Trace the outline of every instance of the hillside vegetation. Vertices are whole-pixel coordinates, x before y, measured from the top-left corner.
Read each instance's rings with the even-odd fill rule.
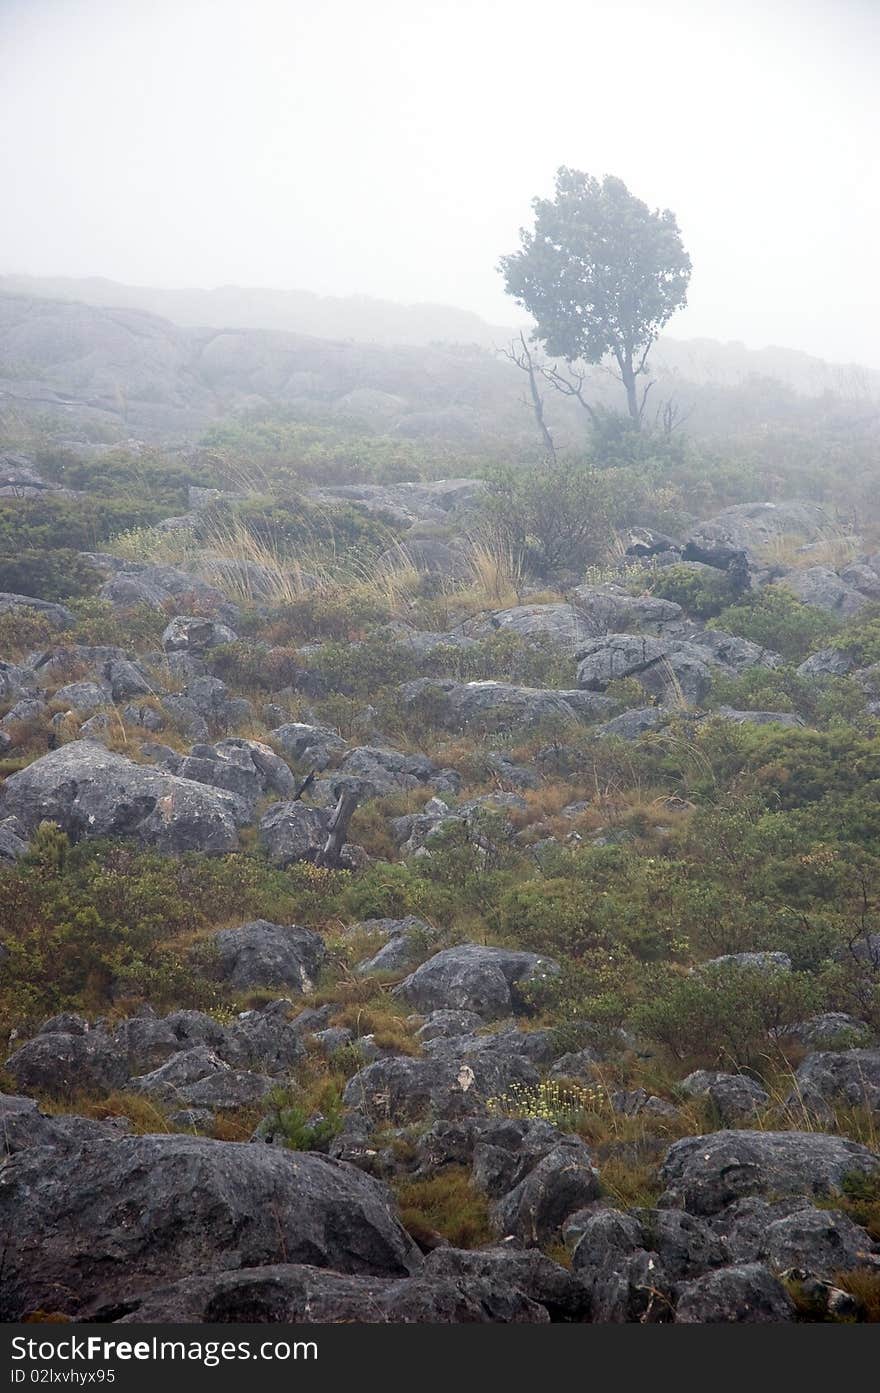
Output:
[[[513,369],[474,351],[369,348],[258,332],[183,331],[140,313],[1,297],[0,353],[6,385],[0,469],[0,1028],[4,1037],[1,1223],[24,1234],[5,1261],[0,1316],[117,1320],[303,1319],[305,1309],[345,1320],[868,1321],[880,1316],[880,535],[877,424],[866,404],[777,395],[763,416],[757,391],[700,387],[711,431],[632,429],[608,413],[588,436],[580,424],[552,463],[541,457]],[[87,1213],[94,1248],[80,1252],[78,1214]]]

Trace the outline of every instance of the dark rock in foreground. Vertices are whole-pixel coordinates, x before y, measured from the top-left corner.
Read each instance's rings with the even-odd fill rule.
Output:
[[[72,1153],[37,1147],[13,1157],[0,1174],[0,1241],[6,1254],[0,1312],[3,1321],[20,1320],[38,1309],[74,1315],[112,1291],[115,1302],[183,1277],[286,1261],[381,1277],[407,1276],[421,1267],[421,1256],[397,1220],[388,1189],[351,1166],[320,1156],[249,1144],[220,1142],[189,1136],[143,1136],[107,1143],[87,1142]]]

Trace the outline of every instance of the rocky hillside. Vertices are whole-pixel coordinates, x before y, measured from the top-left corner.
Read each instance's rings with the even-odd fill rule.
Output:
[[[75,447],[8,418],[0,487],[0,1025],[6,1045],[0,1081],[0,1318],[125,1321],[862,1322],[880,1318],[880,859],[880,521],[871,514],[877,454],[812,438],[766,445],[765,468],[650,435],[606,445],[599,461],[433,474],[421,456],[383,441],[283,421],[225,422],[201,450]],[[107,342],[91,338],[95,311],[5,300],[5,344],[16,343],[22,391],[70,395],[80,422],[108,410],[115,376],[187,391],[155,421],[214,419],[230,361],[258,387],[272,336],[179,333],[134,311],[102,315]],[[349,362],[301,340],[286,361],[287,382]],[[399,361],[371,390],[408,396]]]
[[[322,337],[258,326],[274,317],[245,314],[212,303],[197,324],[186,314],[179,324],[131,304],[131,296],[109,306],[85,287],[83,301],[0,292],[0,410],[68,436],[106,443],[135,438],[156,443],[196,441],[209,426],[229,418],[280,409],[299,420],[355,427],[400,440],[448,446],[464,455],[535,452],[540,442],[528,404],[525,379],[500,353],[509,336],[466,336],[460,341],[412,343],[394,314],[387,315],[388,333],[379,343],[365,336],[331,338],[337,319],[320,320]],[[841,421],[856,432],[875,420],[880,378],[864,369],[835,367],[778,349],[753,354],[740,346],[664,340],[655,349],[652,411],[661,425],[666,408],[701,436]],[[559,448],[585,448],[586,415],[572,400],[548,389],[547,415]],[[618,408],[620,387],[598,368],[587,381],[587,394],[595,407]]]

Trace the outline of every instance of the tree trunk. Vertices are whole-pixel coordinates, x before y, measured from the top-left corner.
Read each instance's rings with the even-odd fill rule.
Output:
[[[358,804],[360,796],[358,792],[349,788],[341,794],[328,825],[328,836],[324,847],[315,859],[316,866],[333,868],[339,866],[340,854],[345,841],[349,822]]]
[[[640,430],[641,422],[641,413],[636,384],[636,374],[633,368],[632,355],[627,355],[620,364],[621,376],[627,397],[628,412],[636,428]]]

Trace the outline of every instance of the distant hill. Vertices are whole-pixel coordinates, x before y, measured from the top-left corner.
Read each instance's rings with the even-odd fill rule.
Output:
[[[271,329],[330,338],[391,345],[425,345],[434,342],[473,344],[486,348],[507,342],[515,330],[491,325],[474,313],[454,307],[429,303],[408,305],[364,296],[328,297],[307,291],[227,286],[210,289],[170,289],[124,285],[104,278],[29,277],[0,275],[0,291],[59,300],[76,301],[94,306],[138,309],[157,314],[179,325],[194,327]]]
[[[166,441],[198,438],[212,422],[238,412],[283,410],[302,421],[327,422],[408,439],[438,442],[461,453],[519,454],[535,449],[536,436],[522,375],[496,351],[474,342],[388,343],[237,325],[183,325],[138,306],[102,306],[70,298],[6,292],[0,280],[0,411],[69,423],[71,433],[106,439],[130,436]],[[791,425],[832,414],[876,417],[880,400],[880,373],[835,368],[803,354],[771,349],[756,354],[738,345],[662,339],[653,361],[656,379],[647,420],[652,421],[671,402],[691,433],[709,436]],[[588,424],[579,406],[547,389],[546,410],[559,448],[579,448]],[[586,383],[591,402],[620,409],[620,386],[598,368]],[[118,295],[113,282],[94,282],[109,299]]]
[[[489,350],[505,345],[517,331],[513,326],[491,325],[477,314],[452,306],[435,304],[401,304],[365,296],[323,297],[308,291],[232,286],[180,289],[133,286],[98,277],[82,278],[0,275],[0,292],[101,307],[143,310],[185,327],[277,330],[320,338],[390,346],[473,345]],[[852,400],[880,400],[880,372],[852,364],[833,364],[797,350],[775,347],[753,350],[738,342],[663,337],[655,348],[652,362],[663,378],[704,386],[737,387],[756,377],[775,379],[801,395],[818,397],[828,392]]]

